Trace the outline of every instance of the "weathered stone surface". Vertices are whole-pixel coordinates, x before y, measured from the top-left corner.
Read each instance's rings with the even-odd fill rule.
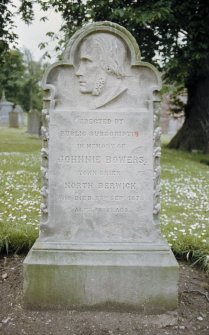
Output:
[[[0,126],[6,126],[6,127],[10,126],[10,117],[11,119],[11,124],[14,124],[15,129],[16,128],[18,123],[19,128],[20,127],[24,126],[24,116],[22,108],[18,105],[15,105],[14,103],[7,101],[5,95],[4,91],[3,91],[1,100],[0,101]],[[9,117],[10,113],[11,112],[15,112],[19,115],[14,115]]]
[[[27,131],[29,134],[40,135],[41,125],[41,117],[40,113],[36,110],[31,110],[28,114],[28,118]]]
[[[141,245],[141,250],[134,250],[130,251],[126,250],[120,251],[102,250],[98,251],[94,250],[85,251],[71,250],[41,250],[41,245],[36,244],[32,249],[30,255],[30,261],[27,265],[25,287],[25,306],[29,308],[51,309],[62,308],[81,309],[83,308],[88,309],[93,308],[107,310],[135,310],[149,314],[162,313],[168,310],[174,310],[177,306],[177,296],[176,283],[178,279],[175,260],[170,252],[162,246],[158,246],[158,250],[149,249],[147,245]]]
[[[4,92],[0,102],[0,125],[3,126],[9,126],[9,111],[10,113],[13,109],[13,103],[6,100],[6,99]]]
[[[9,127],[14,128],[19,128],[18,115],[18,113],[17,112],[13,110],[14,111],[9,112]]]
[[[89,307],[144,310],[147,313],[159,312],[175,308],[177,304],[177,281],[178,269],[177,264],[167,244],[162,238],[159,228],[160,192],[160,154],[159,101],[155,92],[160,89],[160,78],[155,68],[149,64],[140,61],[140,52],[135,40],[123,27],[107,22],[89,24],[72,37],[66,50],[64,61],[54,65],[47,71],[43,83],[46,93],[43,113],[44,123],[42,128],[43,140],[42,157],[43,195],[40,236],[24,263],[25,272],[24,293],[26,306],[36,308],[76,308]]]

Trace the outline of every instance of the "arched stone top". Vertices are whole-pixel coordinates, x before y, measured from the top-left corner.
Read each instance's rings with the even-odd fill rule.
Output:
[[[89,106],[96,108],[107,107],[111,104],[118,108],[123,106],[124,99],[127,106],[133,106],[146,105],[147,101],[158,101],[158,92],[161,88],[161,78],[159,73],[155,67],[149,63],[141,61],[140,49],[134,37],[123,27],[115,23],[105,21],[87,24],[72,36],[63,55],[63,61],[52,64],[45,73],[42,83],[42,87],[47,93],[44,99],[50,101],[51,108],[63,108],[64,105],[74,108],[78,102],[84,107]],[[88,70],[89,56],[91,65],[93,56],[93,66],[96,65],[97,71],[94,67]],[[83,75],[86,70],[88,74]],[[93,79],[91,74],[95,74]]]
[[[141,61],[141,56],[140,52],[139,47],[134,37],[123,27],[115,23],[106,21],[102,21],[104,22],[97,22],[88,24],[84,26],[74,34],[70,40],[66,49],[64,53],[64,59],[73,62],[75,51],[78,46],[84,38],[93,33],[110,33],[115,35],[119,37],[124,41],[128,48],[130,52],[131,56],[131,63],[132,65],[136,64]]]
[[[98,22],[87,24],[75,33],[71,38],[63,54],[63,61],[52,64],[47,70],[43,78],[42,85],[43,89],[52,89],[49,86],[54,73],[61,67],[74,66],[78,50],[83,41],[91,35],[94,35],[98,33],[108,33],[120,39],[125,45],[130,56],[130,63],[131,67],[135,67],[147,69],[152,74],[153,80],[152,90],[158,92],[161,88],[162,84],[160,75],[158,71],[152,64],[145,62],[141,61],[141,56],[139,47],[135,39],[129,31],[123,27],[115,23],[107,21]]]
[[[162,84],[160,75],[156,68],[152,64],[145,62],[141,62],[141,55],[140,50],[138,44],[132,34],[126,29],[118,24],[112,22],[106,21],[97,22],[91,23],[85,25],[72,36],[64,52],[64,61],[72,64],[74,63],[75,53],[83,39],[87,38],[89,35],[97,33],[108,33],[112,34],[121,39],[125,43],[127,47],[131,57],[130,61],[132,66],[137,65],[146,67],[151,69],[155,73],[158,85],[156,86],[156,90],[160,89]]]

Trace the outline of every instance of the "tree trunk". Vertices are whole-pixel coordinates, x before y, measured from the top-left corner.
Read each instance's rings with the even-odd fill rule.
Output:
[[[188,97],[188,101],[185,107],[185,121],[182,127],[170,142],[168,145],[169,148],[178,149],[186,151],[190,151],[195,150],[201,151],[205,153],[209,153],[209,73],[205,67],[205,73],[200,76],[193,76],[193,78],[190,77],[190,81],[187,85]]]

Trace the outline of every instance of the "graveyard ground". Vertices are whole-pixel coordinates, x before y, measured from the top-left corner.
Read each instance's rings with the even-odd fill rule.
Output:
[[[180,263],[179,299],[178,316],[178,320],[175,314],[169,313],[165,315],[144,316],[136,313],[127,313],[96,311],[28,311],[23,308],[22,291],[23,278],[22,275],[22,264],[24,256],[15,256],[9,257],[0,257],[0,290],[1,294],[0,313],[0,334],[3,335],[68,335],[172,335],[209,335],[209,296],[205,293],[209,291],[209,279],[206,273],[186,263]]]

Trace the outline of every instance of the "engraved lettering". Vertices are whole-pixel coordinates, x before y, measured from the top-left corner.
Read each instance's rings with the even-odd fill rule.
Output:
[[[106,144],[97,143],[95,144],[87,144],[87,149],[113,149],[115,148],[115,144],[108,143]]]
[[[126,183],[122,182],[110,183],[106,182],[104,183],[100,182],[99,184],[98,182],[98,187],[99,189],[103,189],[120,190],[125,190],[123,189],[129,190],[127,189],[131,190],[135,190],[136,189],[136,185],[135,181],[134,183],[128,182]]]
[[[93,187],[93,182],[82,182],[84,183],[76,182],[65,182],[65,189],[92,189]]]
[[[96,131],[91,131],[89,132],[89,136],[94,137],[138,137],[139,135],[138,131],[103,131],[99,130],[101,131],[94,130]]]
[[[64,162],[72,164],[94,163],[98,164],[101,163],[101,156],[65,156],[63,155],[58,158],[58,162]]]
[[[92,199],[92,197],[90,196],[75,196],[75,200],[82,201],[91,201]]]
[[[123,124],[124,120],[125,119],[115,119],[115,124],[121,124],[119,125]]]
[[[111,124],[112,120],[111,122],[111,119],[107,118],[109,119],[97,119],[99,118],[93,119],[93,118],[91,119],[80,119],[80,123],[83,124],[97,124],[104,125]]]
[[[95,170],[80,170],[79,173],[80,175],[89,176],[93,176],[97,175],[97,171]]]
[[[106,163],[110,163],[129,164],[141,164],[146,165],[146,160],[145,162],[144,157],[140,156],[106,156]]]
[[[59,136],[60,138],[67,137],[78,137],[87,136],[87,132],[86,131],[76,130],[62,130],[59,132]]]
[[[103,176],[120,176],[120,171],[116,170],[79,170],[79,175],[88,176],[94,176],[98,175]]]

